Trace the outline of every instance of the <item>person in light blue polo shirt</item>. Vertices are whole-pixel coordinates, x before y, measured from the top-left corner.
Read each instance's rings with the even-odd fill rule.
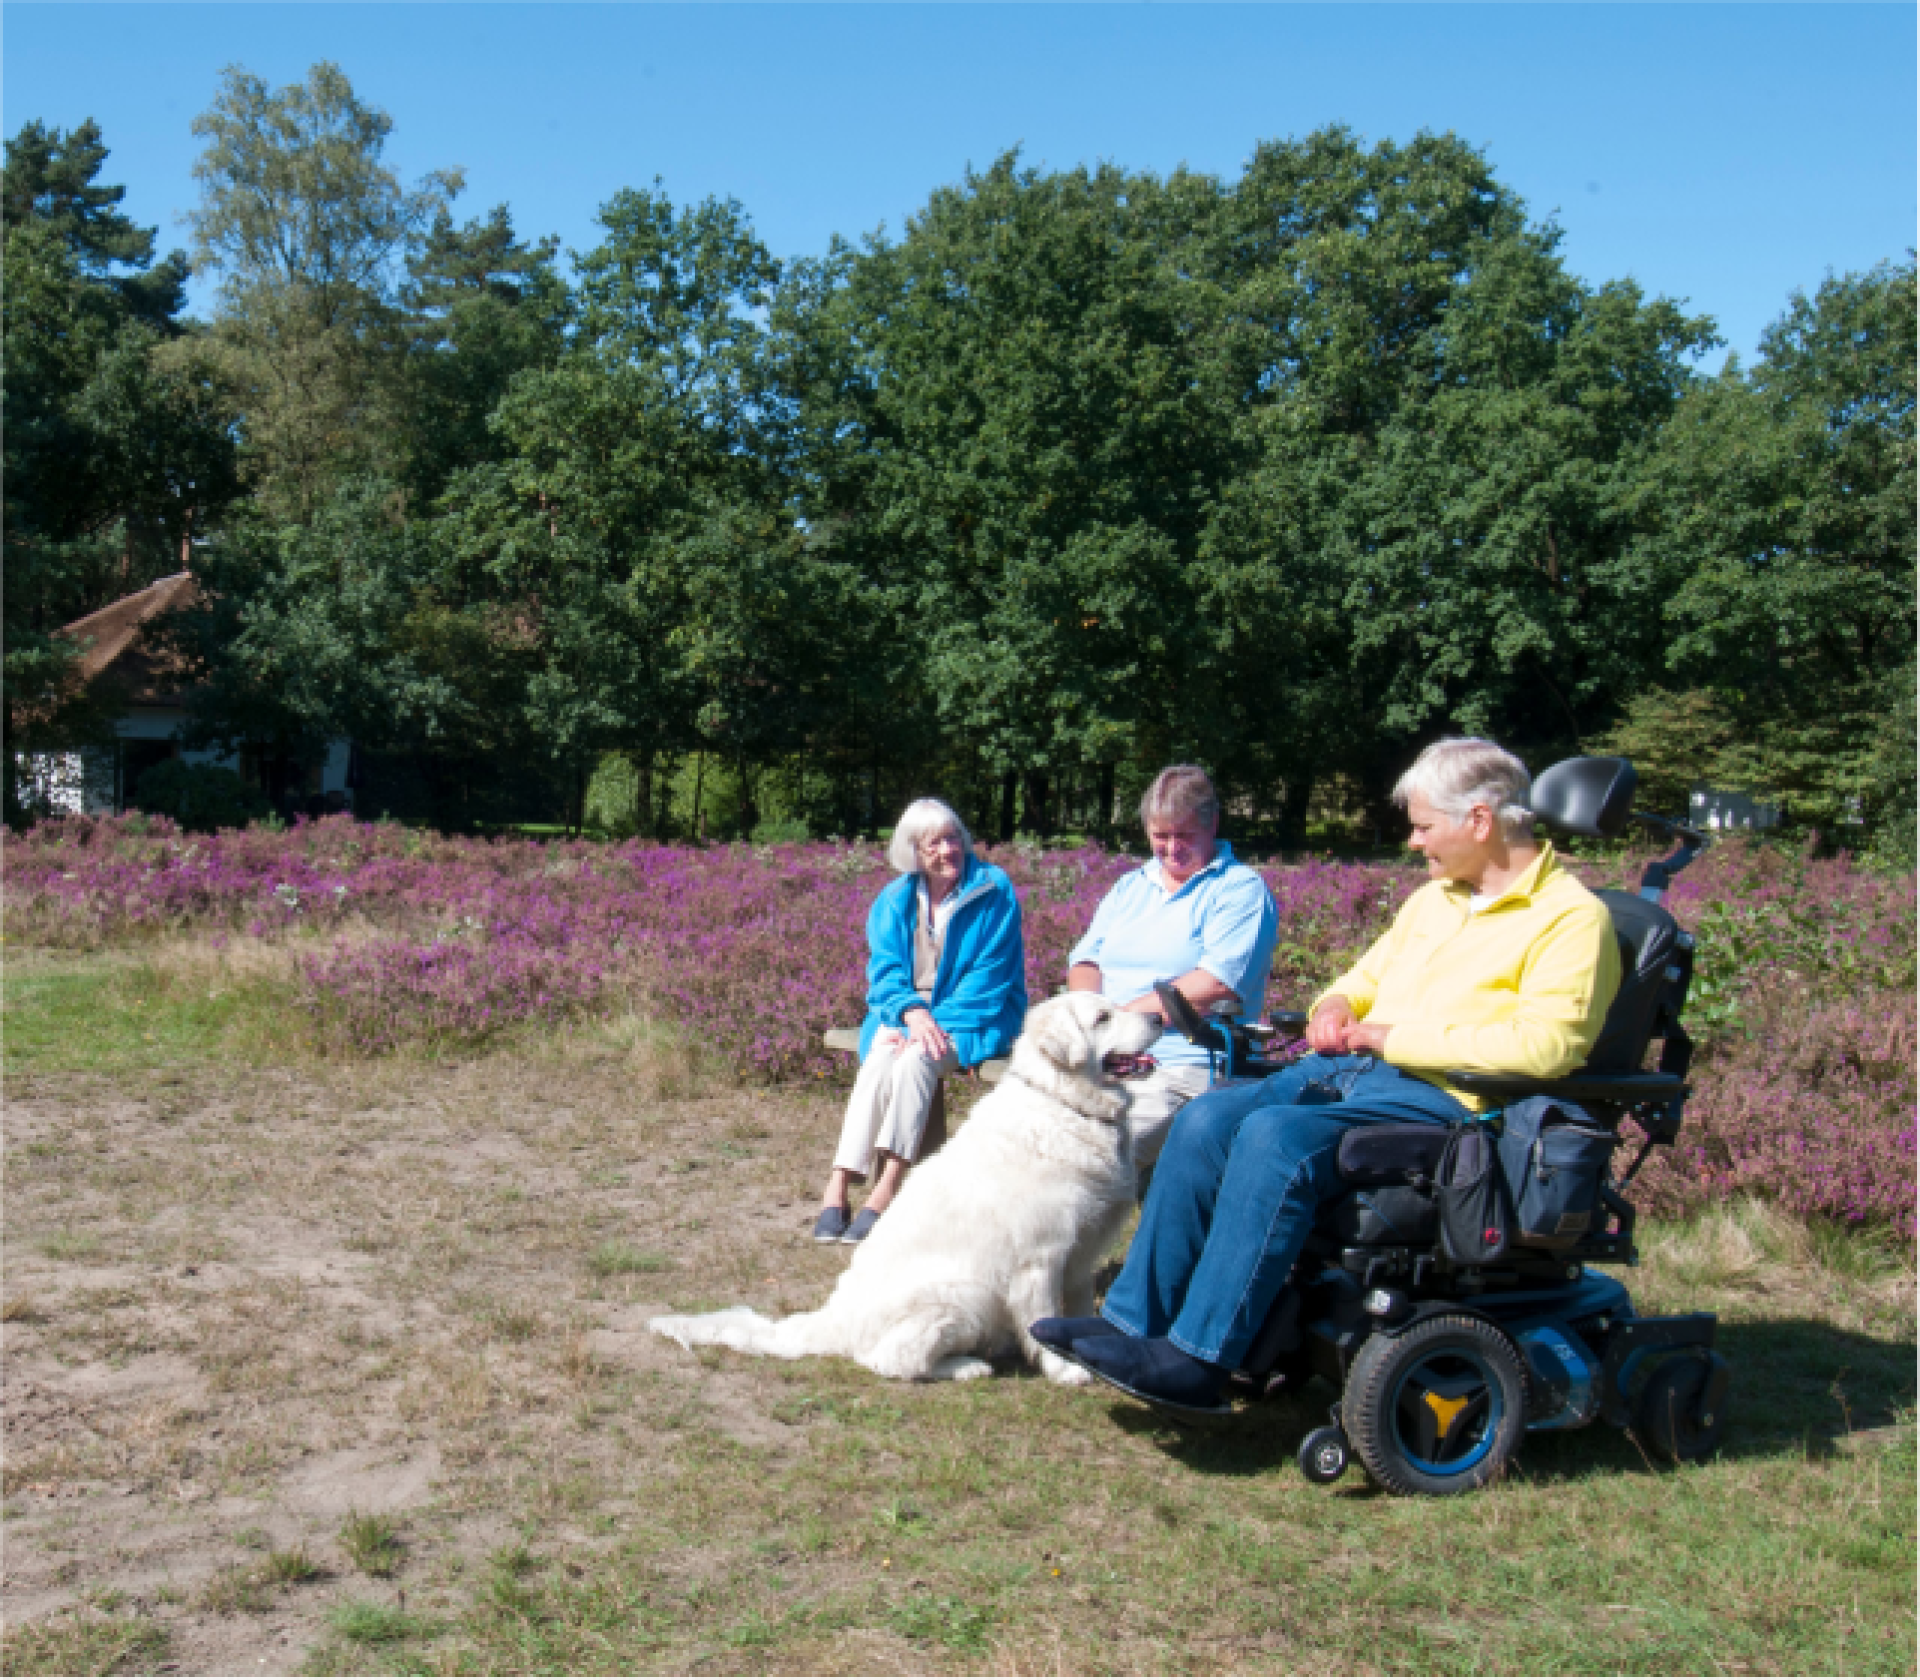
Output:
[[[1197,767],[1182,765],[1160,771],[1143,799],[1140,811],[1154,857],[1114,885],[1097,910],[1089,930],[1070,955],[1069,989],[1096,991],[1134,1011],[1160,1013],[1153,983],[1169,980],[1202,1012],[1227,999],[1237,1015],[1257,1014],[1262,1007],[1277,936],[1277,913],[1271,894],[1255,870],[1237,861],[1229,844],[1216,838],[1221,808],[1209,777]],[[1128,1088],[1136,1161],[1142,1169],[1152,1166],[1177,1111],[1210,1084],[1207,1051],[1169,1028],[1153,1049],[1158,1071]]]

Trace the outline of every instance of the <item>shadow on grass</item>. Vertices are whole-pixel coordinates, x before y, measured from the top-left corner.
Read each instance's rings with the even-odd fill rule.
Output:
[[[1733,1367],[1728,1424],[1720,1458],[1777,1458],[1784,1452],[1829,1457],[1863,1431],[1884,1430],[1914,1415],[1916,1343],[1909,1337],[1877,1337],[1799,1318],[1720,1323],[1715,1346]],[[1163,1453],[1199,1474],[1229,1478],[1257,1478],[1291,1466],[1303,1435],[1326,1422],[1338,1393],[1318,1380],[1296,1397],[1239,1406],[1233,1416],[1214,1425],[1180,1426],[1137,1403],[1117,1398],[1108,1409],[1113,1423],[1130,1435],[1150,1438]],[[1625,1432],[1598,1421],[1584,1430],[1530,1433],[1515,1473],[1542,1480],[1599,1474],[1649,1475],[1660,1469]]]

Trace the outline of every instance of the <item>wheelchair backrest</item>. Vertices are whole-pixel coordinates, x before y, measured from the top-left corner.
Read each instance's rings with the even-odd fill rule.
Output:
[[[1664,1035],[1677,1017],[1692,966],[1678,924],[1663,907],[1629,892],[1603,889],[1596,894],[1608,910],[1619,942],[1622,962],[1622,982],[1584,1070],[1611,1073],[1639,1071],[1651,1038]]]

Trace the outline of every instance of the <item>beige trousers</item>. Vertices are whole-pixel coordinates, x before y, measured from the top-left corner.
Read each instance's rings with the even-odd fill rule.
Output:
[[[931,1060],[917,1048],[882,1032],[862,1064],[850,1097],[833,1166],[863,1179],[870,1175],[875,1150],[882,1150],[913,1163],[917,1158],[924,1131],[942,1080],[958,1071],[959,1062],[951,1050],[937,1060]]]
[[[1179,1065],[1159,1067],[1148,1079],[1128,1084],[1129,1104],[1128,1114],[1137,1169],[1152,1168],[1179,1109],[1209,1088],[1210,1076],[1206,1066]]]

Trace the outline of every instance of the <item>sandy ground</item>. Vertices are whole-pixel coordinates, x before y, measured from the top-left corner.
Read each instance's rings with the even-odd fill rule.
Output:
[[[499,1055],[460,1066],[383,1065],[11,1080],[7,1108],[4,1383],[7,1614],[16,1626],[76,1606],[155,1618],[170,1631],[167,1667],[189,1672],[285,1671],[317,1640],[328,1604],[350,1595],[403,1602],[405,1581],[453,1574],[512,1540],[501,1514],[531,1477],[610,1490],[628,1482],[626,1437],[597,1425],[616,1391],[669,1406],[691,1402],[686,1355],[644,1332],[645,1318],[671,1304],[742,1299],[791,1311],[818,1300],[845,1256],[804,1242],[818,1187],[787,1162],[826,1161],[838,1114],[831,1092],[697,1091],[643,1057],[574,1053],[534,1061]],[[763,1446],[790,1433],[768,1410],[778,1394],[715,1370],[698,1387],[706,1424]],[[409,1566],[390,1582],[356,1571],[337,1538],[352,1514],[394,1516]],[[273,1555],[301,1548],[318,1572],[311,1581],[271,1591],[247,1588]],[[764,1276],[767,1252],[786,1256],[782,1278]]]
[[[644,1331],[651,1314],[744,1302],[775,1313],[817,1305],[847,1256],[805,1240],[839,1120],[840,1092],[703,1084],[685,1060],[636,1031],[554,1039],[457,1063],[395,1061],[12,1077],[7,1083],[3,1308],[4,1600],[16,1668],[250,1674],[443,1663],[452,1668],[841,1672],[1377,1669],[1380,1628],[1459,1623],[1433,1667],[1673,1667],[1860,1670],[1911,1648],[1876,1631],[1910,1576],[1911,1475],[1883,1482],[1863,1453],[1884,1434],[1911,1443],[1911,1270],[1869,1282],[1767,1257],[1737,1226],[1663,1236],[1633,1287],[1655,1306],[1734,1309],[1722,1336],[1743,1382],[1741,1433],[1723,1463],[1687,1477],[1654,1476],[1624,1437],[1600,1429],[1529,1452],[1539,1475],[1470,1502],[1381,1502],[1359,1483],[1312,1489],[1292,1471],[1292,1447],[1328,1401],[1282,1403],[1212,1446],[1156,1427],[1133,1407],[1033,1380],[909,1391],[836,1361],[765,1362],[681,1349]],[[1420,1600],[1424,1573],[1367,1572],[1369,1556],[1445,1555],[1460,1570],[1494,1544],[1562,1537],[1571,1508],[1583,1541],[1545,1557],[1540,1604],[1456,1607],[1458,1582]],[[1611,1614],[1628,1591],[1720,1608],[1672,1645],[1591,1650],[1583,1594]],[[395,1645],[344,1636],[339,1617],[353,1609],[416,1617],[442,1631]],[[1826,1629],[1844,1598],[1867,1631],[1816,1660],[1802,1634],[1776,1649],[1775,1624]],[[1695,1559],[1688,1549],[1729,1509],[1780,1539]],[[398,1541],[386,1564],[354,1547],[371,1517]],[[1651,1564],[1641,1534],[1666,1524],[1664,1564]],[[1825,1524],[1813,1555],[1792,1534],[1802,1519]],[[1846,1436],[1846,1454],[1814,1453],[1817,1432]],[[523,1589],[554,1612],[547,1622],[518,1608]]]

